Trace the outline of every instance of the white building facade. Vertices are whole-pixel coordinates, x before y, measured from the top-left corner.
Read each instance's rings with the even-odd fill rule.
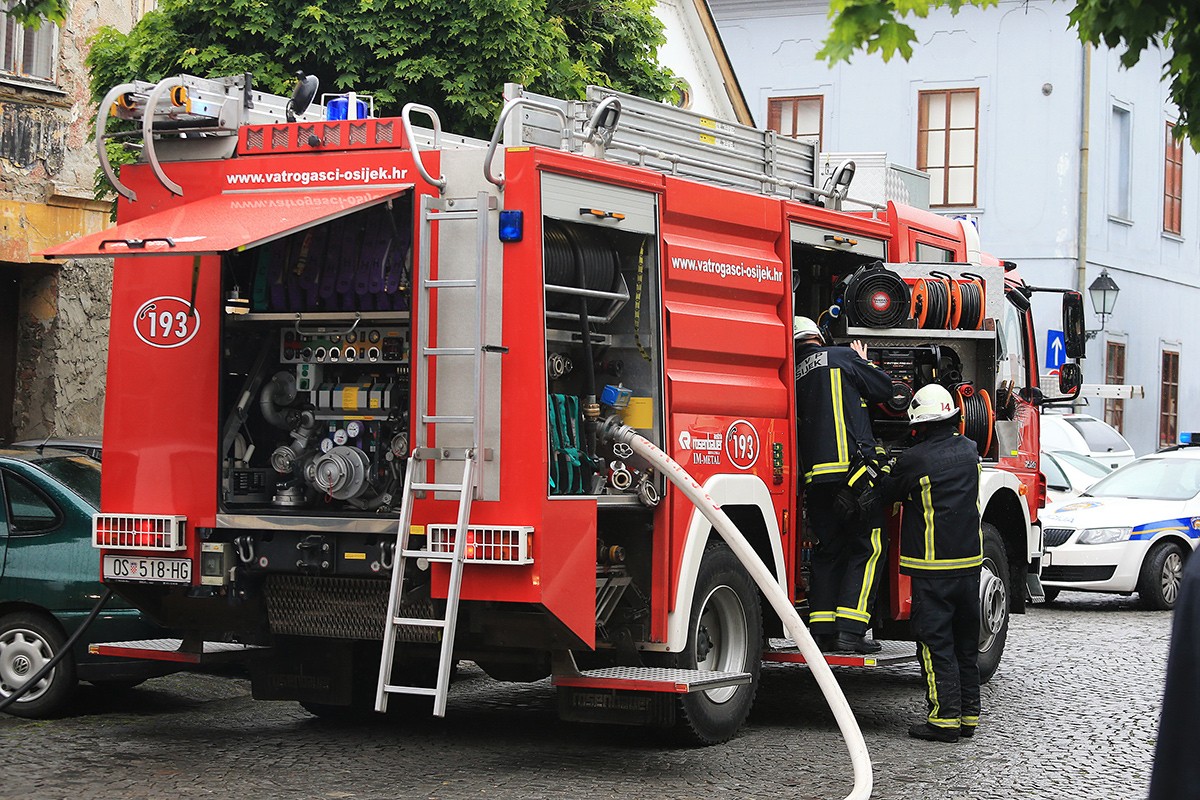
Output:
[[[910,62],[857,54],[851,63],[830,68],[814,57],[829,31],[828,3],[804,0],[708,0],[753,115],[785,135],[817,136],[824,152],[885,152],[888,161],[930,172],[930,208],[939,213],[974,217],[986,251],[1018,264],[1022,275],[1033,285],[1087,289],[1104,271],[1120,288],[1116,307],[1103,324],[1085,299],[1087,327],[1098,331],[1089,342],[1084,376],[1088,384],[1121,383],[1144,386],[1144,398],[1116,401],[1090,400],[1084,410],[1117,425],[1140,455],[1176,441],[1180,431],[1200,430],[1200,208],[1200,161],[1188,142],[1178,142],[1169,135],[1178,115],[1161,78],[1167,54],[1149,49],[1133,70],[1120,67],[1118,50],[1085,48],[1068,25],[1069,6],[1044,0],[1003,0],[985,11],[969,6],[957,15],[934,9],[927,19],[909,19],[919,38]],[[1038,351],[1045,372],[1050,332],[1061,328],[1055,295],[1037,295]]]

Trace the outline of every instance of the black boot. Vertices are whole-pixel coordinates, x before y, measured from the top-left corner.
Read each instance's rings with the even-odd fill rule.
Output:
[[[865,635],[856,635],[846,632],[839,632],[837,638],[837,650],[842,651],[854,652],[861,654],[872,654],[882,651],[882,645],[874,640],[865,638]]]
[[[839,649],[837,645],[837,637],[833,634],[814,634],[813,637],[819,649],[824,653],[835,652]]]
[[[932,725],[927,722],[921,722],[910,726],[908,733],[910,737],[926,740],[950,743],[960,741],[960,728],[944,728]]]

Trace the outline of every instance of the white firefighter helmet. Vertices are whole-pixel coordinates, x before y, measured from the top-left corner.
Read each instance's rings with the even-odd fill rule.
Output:
[[[793,333],[794,339],[817,338],[821,338],[821,333],[816,323],[810,318],[803,316],[793,316]]]
[[[923,387],[915,393],[908,408],[908,416],[911,423],[916,424],[950,419],[960,413],[950,393],[939,384],[932,383]]]

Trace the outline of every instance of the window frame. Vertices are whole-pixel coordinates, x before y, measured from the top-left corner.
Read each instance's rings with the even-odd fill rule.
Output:
[[[33,481],[12,468],[0,468],[0,499],[7,517],[9,538],[40,536],[52,533],[60,529],[68,518],[62,506]],[[53,522],[34,529],[25,529],[18,526],[18,518],[12,509],[10,480],[14,481],[33,494],[45,504],[54,514]]]
[[[1160,349],[1160,394],[1158,436],[1160,449],[1178,444],[1178,416],[1180,351],[1177,345],[1164,345]],[[1172,362],[1173,370],[1168,370],[1168,362]]]
[[[815,135],[807,133],[799,134],[795,132],[795,123],[799,116],[797,112],[801,103],[814,101],[817,105],[817,130],[815,134],[817,152],[821,152],[823,147],[824,101],[824,95],[820,94],[811,95],[793,95],[773,97],[768,98],[767,123],[767,128],[776,132],[778,135],[793,139],[811,139]],[[781,130],[784,103],[790,103],[792,107],[792,122],[793,132],[786,133]]]
[[[1110,117],[1109,190],[1107,199],[1109,220],[1128,224],[1132,223],[1132,131],[1133,127],[1132,108],[1123,104],[1115,102],[1110,107]],[[1123,120],[1123,124],[1118,126],[1117,119]]]
[[[0,15],[3,19],[4,30],[0,35],[0,81],[52,87],[57,87],[59,76],[58,60],[60,45],[59,26],[49,21],[44,21],[38,29],[28,28],[0,9]],[[39,44],[37,40],[44,37],[44,45],[50,48],[47,59],[49,75],[40,75],[29,71],[29,58],[26,49],[32,39],[35,49]],[[0,0],[0,4],[6,9],[13,4],[12,0]],[[13,68],[7,67],[10,61]],[[10,46],[13,52],[8,52]]]
[[[1183,169],[1183,140],[1175,138],[1174,133],[1177,124],[1168,120],[1165,125],[1164,169],[1163,176],[1163,232],[1170,235],[1182,236],[1182,191]]]
[[[941,179],[941,203],[930,202],[930,208],[978,208],[980,130],[980,87],[963,87],[948,89],[922,90],[918,91],[917,150],[917,170],[929,172],[929,134],[936,130],[944,135],[943,166],[933,168],[944,170]],[[974,100],[974,116],[971,128],[973,135],[973,148],[970,165],[951,163],[951,133],[969,129],[964,127],[954,127],[951,123],[952,99],[953,95],[971,95]],[[947,203],[950,187],[951,169],[970,166],[972,186],[970,203]],[[942,127],[934,128],[929,117],[929,100],[935,96],[944,97],[944,115]],[[931,174],[931,190],[937,183]],[[936,196],[936,191],[930,194]]]
[[[1126,379],[1127,344],[1123,341],[1108,339],[1105,343],[1105,384],[1124,384]],[[1118,398],[1113,398],[1104,400],[1104,421],[1123,434],[1124,406],[1124,399]],[[1114,355],[1118,356],[1119,364],[1114,364]]]

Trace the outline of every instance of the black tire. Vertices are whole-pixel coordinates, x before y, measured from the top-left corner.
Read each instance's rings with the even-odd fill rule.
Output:
[[[1013,595],[1006,549],[999,532],[994,525],[985,521],[982,525],[984,561],[980,581],[980,639],[978,663],[981,683],[989,681],[999,666],[1006,642],[1009,624],[1009,598]]]
[[[1172,610],[1177,600],[1181,582],[1185,557],[1183,549],[1176,542],[1164,542],[1155,546],[1148,552],[1141,569],[1138,580],[1137,589],[1141,606],[1149,610]]]
[[[1061,591],[1059,588],[1043,587],[1045,603],[1053,603],[1059,596]]]
[[[9,697],[19,688],[51,658],[62,650],[65,637],[53,619],[44,614],[33,612],[19,612],[0,617],[0,699]],[[46,718],[59,714],[73,693],[77,683],[74,659],[69,652],[41,682],[6,709],[7,713],[24,718]]]
[[[689,622],[689,634],[686,648],[675,661],[679,667],[730,672],[749,672],[752,676],[751,683],[682,695],[679,700],[678,723],[684,738],[692,742],[708,745],[727,741],[735,735],[748,716],[756,694],[760,672],[763,623],[758,591],[752,580],[729,548],[723,544],[714,544],[706,549],[698,574]]]

